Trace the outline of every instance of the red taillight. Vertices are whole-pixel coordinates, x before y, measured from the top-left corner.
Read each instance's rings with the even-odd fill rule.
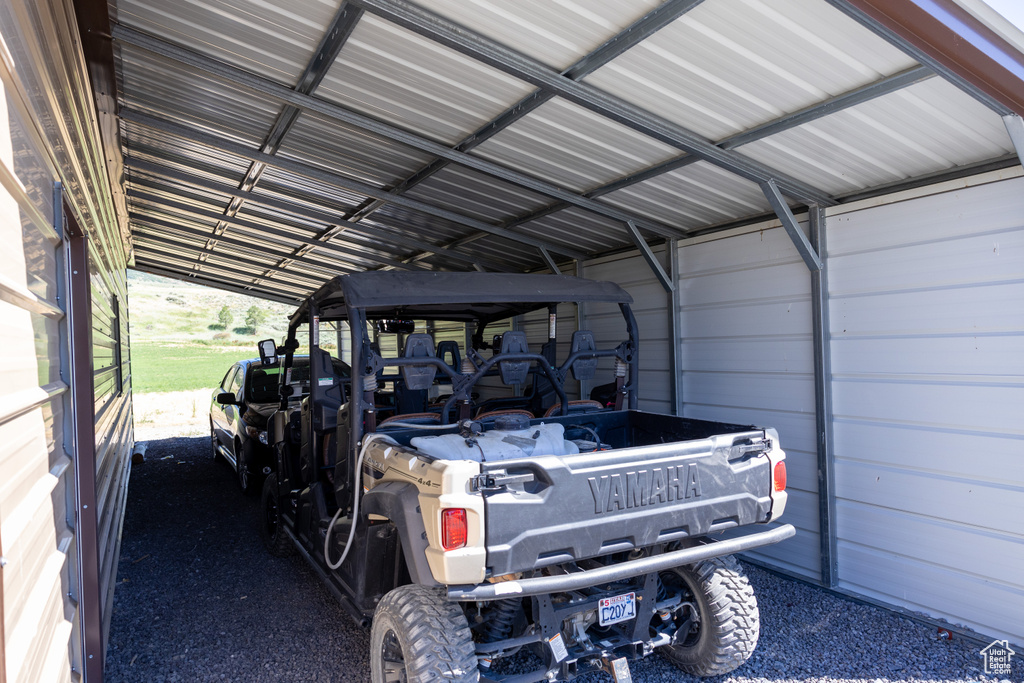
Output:
[[[785,461],[780,461],[774,466],[773,475],[773,480],[774,490],[777,492],[784,491],[787,483],[787,473]]]
[[[458,509],[445,509],[441,511],[442,519],[442,543],[444,550],[452,550],[466,546],[468,534],[468,530],[466,510],[460,508]]]

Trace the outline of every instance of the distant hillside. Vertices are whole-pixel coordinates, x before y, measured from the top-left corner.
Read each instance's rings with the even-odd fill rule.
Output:
[[[257,356],[255,341],[266,338],[283,339],[287,329],[287,316],[295,310],[291,306],[129,270],[128,277],[133,389],[137,393],[191,390],[216,387],[233,361]],[[253,305],[265,312],[265,321],[253,331],[246,326],[246,313]],[[219,313],[226,305],[233,317],[226,327],[219,322]]]

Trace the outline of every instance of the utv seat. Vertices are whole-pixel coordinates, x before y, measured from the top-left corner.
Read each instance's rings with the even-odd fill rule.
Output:
[[[378,430],[385,428],[397,422],[402,422],[428,425],[440,423],[440,417],[439,413],[422,412],[420,413],[414,413],[392,416],[380,422],[377,426]]]
[[[592,400],[573,400],[568,402],[568,415],[592,412],[605,409],[600,402]],[[551,406],[544,414],[544,418],[560,415],[561,403],[559,402]]]
[[[532,420],[535,416],[527,410],[523,409],[499,409],[483,412],[479,412],[474,419],[476,421],[489,421],[493,422],[496,417],[506,415],[520,415]]]

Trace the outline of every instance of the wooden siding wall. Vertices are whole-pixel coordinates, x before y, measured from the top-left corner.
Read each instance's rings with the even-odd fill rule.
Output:
[[[3,97],[0,106],[0,225],[5,249],[0,258],[0,325],[7,352],[0,366],[0,535],[7,564],[2,570],[4,643],[8,683],[66,681],[84,670],[79,604],[83,593],[77,556],[81,539],[75,533],[76,502],[67,369],[67,321],[63,314],[64,248],[55,231],[54,182],[62,182],[71,218],[88,234],[93,307],[97,507],[99,538],[83,540],[97,545],[101,580],[99,590],[104,643],[109,622],[132,443],[131,390],[125,241],[115,216],[96,125],[94,109],[71,4],[62,0],[6,0],[0,4],[0,30],[5,50],[0,57]]]

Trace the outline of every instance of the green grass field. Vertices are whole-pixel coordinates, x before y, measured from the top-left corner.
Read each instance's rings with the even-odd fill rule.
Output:
[[[222,347],[197,344],[170,344],[163,342],[136,342],[132,343],[132,381],[134,393],[180,391],[207,388],[212,389],[218,386],[231,364],[238,360],[256,357],[255,342],[249,352],[237,347]]]

